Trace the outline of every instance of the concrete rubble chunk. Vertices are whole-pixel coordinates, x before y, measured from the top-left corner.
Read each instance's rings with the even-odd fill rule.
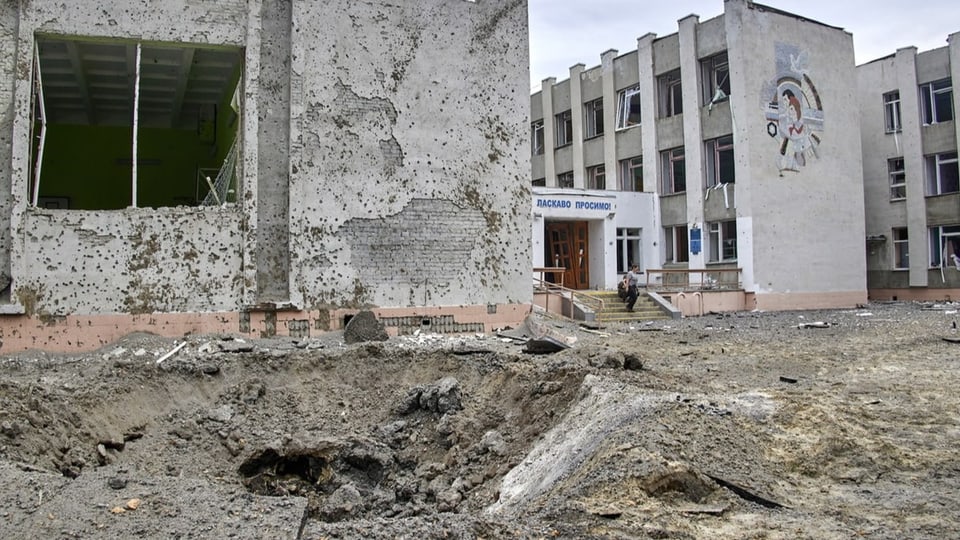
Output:
[[[387,341],[389,337],[382,322],[377,319],[373,312],[366,310],[358,313],[351,318],[344,328],[344,339],[346,343],[351,344],[373,341]]]

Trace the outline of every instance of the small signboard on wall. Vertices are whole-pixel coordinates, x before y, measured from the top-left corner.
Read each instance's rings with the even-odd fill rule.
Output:
[[[690,229],[690,250],[692,254],[699,254],[701,250],[702,239],[701,236],[701,229],[696,227]]]

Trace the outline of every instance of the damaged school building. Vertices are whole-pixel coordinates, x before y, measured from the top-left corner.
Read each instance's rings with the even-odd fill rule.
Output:
[[[93,349],[135,330],[179,337],[187,333],[220,332],[253,336],[304,336],[339,328],[360,309],[371,309],[390,331],[481,332],[523,320],[531,303],[527,107],[529,98],[526,0],[323,1],[198,0],[32,0],[0,3],[0,35],[5,83],[0,91],[0,215],[5,233],[0,241],[0,269],[5,287],[0,304],[0,335],[5,353],[30,348],[69,350]]]
[[[918,54],[915,48],[904,48],[889,57],[856,67],[852,35],[842,29],[746,0],[724,0],[722,15],[701,22],[695,14],[678,20],[678,32],[662,37],[650,33],[637,39],[637,50],[604,52],[597,67],[571,66],[568,80],[545,79],[531,98],[532,235],[534,263],[549,281],[580,292],[613,289],[633,263],[645,271],[646,285],[688,316],[715,311],[854,307],[871,299],[960,299],[960,240],[960,183],[957,166],[957,97],[950,83],[960,75],[960,34],[950,35],[949,46]]]

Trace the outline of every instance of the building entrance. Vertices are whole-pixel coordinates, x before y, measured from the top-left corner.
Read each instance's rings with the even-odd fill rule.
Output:
[[[556,222],[547,222],[545,226],[546,239],[545,246],[546,250],[545,259],[552,266],[565,268],[565,273],[548,276],[549,281],[560,284],[562,279],[562,286],[572,289],[583,289],[589,287],[588,238],[588,223],[584,221],[558,221]]]

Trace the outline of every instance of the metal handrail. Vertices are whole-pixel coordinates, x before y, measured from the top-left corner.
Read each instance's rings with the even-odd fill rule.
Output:
[[[598,312],[602,312],[605,306],[605,302],[601,299],[581,292],[577,290],[567,288],[561,285],[546,281],[542,278],[533,277],[533,281],[535,290],[545,291],[549,294],[558,292],[560,295],[569,294],[571,301],[571,312],[568,318],[574,319],[573,306],[573,302],[576,302],[587,305]],[[566,317],[567,315],[561,313],[559,314]]]
[[[700,291],[719,290],[742,290],[741,276],[742,268],[718,268],[690,269],[670,268],[668,269],[646,269],[646,286],[648,290],[677,290],[681,291],[688,290]],[[651,283],[651,277],[655,274],[661,274],[661,283]],[[668,284],[668,276],[676,276],[683,275],[682,279]],[[691,283],[690,276],[700,274],[697,282]]]

